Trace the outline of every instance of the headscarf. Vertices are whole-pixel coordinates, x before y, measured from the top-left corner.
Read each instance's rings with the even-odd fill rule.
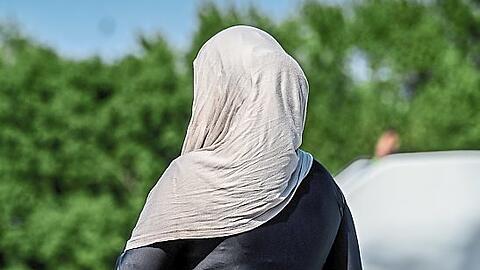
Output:
[[[300,182],[307,175],[314,157],[300,149],[305,121],[308,92],[307,80],[300,66],[280,45],[271,35],[259,29],[248,26],[233,26],[216,34],[202,46],[193,63],[194,75],[192,113],[180,156],[173,160],[149,193],[137,223],[127,244],[125,250],[167,240],[217,237],[231,235],[254,229],[274,217],[289,202]]]

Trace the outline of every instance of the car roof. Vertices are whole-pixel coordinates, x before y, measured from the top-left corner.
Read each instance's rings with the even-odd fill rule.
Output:
[[[361,159],[352,163],[335,177],[337,182],[345,194],[355,220],[360,245],[365,262],[371,270],[383,264],[389,266],[382,269],[418,269],[466,269],[464,263],[468,256],[468,251],[462,247],[472,246],[472,241],[479,242],[480,238],[480,151],[444,151],[433,152],[396,154],[377,160]]]

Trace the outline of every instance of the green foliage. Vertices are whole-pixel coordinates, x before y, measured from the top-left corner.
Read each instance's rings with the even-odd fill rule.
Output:
[[[191,63],[201,45],[210,37],[223,28],[240,23],[258,26],[273,34],[289,53],[293,54],[304,69],[310,84],[308,111],[303,146],[335,173],[355,157],[371,154],[377,137],[385,129],[392,126],[399,130],[403,151],[424,151],[458,149],[480,149],[480,8],[474,1],[413,1],[369,0],[346,6],[332,6],[313,1],[305,1],[294,14],[278,22],[251,7],[243,11],[233,8],[221,9],[210,2],[200,7],[198,14],[198,25],[188,52],[174,52],[168,42],[159,36],[139,38],[140,54],[127,56],[109,65],[95,57],[79,61],[68,60],[24,37],[9,25],[0,28],[0,269],[111,269],[133,226],[147,194],[169,162],[179,154],[191,108]],[[364,61],[366,78],[360,78],[351,70],[357,63],[355,59]]]

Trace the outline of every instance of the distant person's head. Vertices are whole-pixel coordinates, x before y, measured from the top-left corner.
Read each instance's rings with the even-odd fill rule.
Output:
[[[382,133],[382,134],[379,138],[376,145],[375,150],[375,158],[381,158],[390,154],[397,152],[397,151],[399,147],[399,136],[396,130],[392,128],[391,128]]]

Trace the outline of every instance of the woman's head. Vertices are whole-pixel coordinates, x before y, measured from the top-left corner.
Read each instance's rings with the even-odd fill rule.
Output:
[[[299,150],[302,138],[307,103],[308,87],[305,76],[297,62],[284,51],[277,41],[264,31],[249,26],[235,26],[222,31],[206,42],[200,50],[194,62],[194,98],[191,117],[181,155],[172,161],[148,196],[146,203],[130,241],[130,247],[136,246],[146,238],[158,241],[177,239],[213,237],[248,231],[267,221],[285,206],[300,181],[309,171],[313,158],[310,154]]]
[[[232,145],[241,145],[245,149],[236,149],[246,151],[250,149],[265,150],[276,147],[295,150],[300,146],[304,127],[308,94],[308,85],[305,75],[296,61],[284,51],[280,44],[270,35],[264,31],[250,26],[233,26],[216,34],[203,45],[194,61],[194,97],[191,118],[183,148],[182,153],[205,149],[225,150]]]

